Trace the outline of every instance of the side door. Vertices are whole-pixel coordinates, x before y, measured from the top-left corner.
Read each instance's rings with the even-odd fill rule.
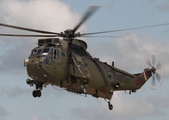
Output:
[[[54,48],[53,51],[53,60],[54,66],[53,70],[54,68],[54,73],[55,77],[59,79],[66,80],[68,76],[68,57],[66,53],[58,48]]]

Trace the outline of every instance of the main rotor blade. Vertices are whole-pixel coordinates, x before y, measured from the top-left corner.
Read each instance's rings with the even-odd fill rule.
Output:
[[[112,38],[115,37],[113,38],[122,37],[124,36],[91,36],[85,35],[83,36],[79,36],[82,37],[103,37]]]
[[[55,35],[30,35],[16,34],[0,34],[0,36],[7,36],[20,37],[59,37],[61,36]]]
[[[86,35],[97,34],[101,34],[113,32],[125,31],[137,29],[149,28],[154,27],[164,26],[169,25],[169,23],[165,23],[163,24],[159,24],[147,26],[137,27],[124,29],[113,30],[107,31],[96,32],[90,33],[84,33],[80,35]]]
[[[22,27],[11,25],[0,23],[0,26],[11,28],[16,29],[27,31],[40,33],[47,34],[55,34],[56,36],[56,34],[60,36],[60,34],[55,32],[46,31],[34,29]]]
[[[91,15],[101,6],[93,6],[89,7],[89,8],[86,13],[85,13],[83,17],[79,23],[80,24],[77,24],[75,28],[73,30],[74,34],[80,26],[90,17],[91,17]]]

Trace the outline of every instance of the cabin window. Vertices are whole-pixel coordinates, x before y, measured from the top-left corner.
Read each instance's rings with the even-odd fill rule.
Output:
[[[82,63],[79,61],[78,60],[77,64],[80,69],[82,69]]]
[[[62,56],[65,57],[66,56],[64,52],[62,50]]]
[[[113,70],[107,70],[108,78],[111,79],[112,78],[114,74]]]
[[[88,65],[89,64],[85,63],[85,70],[88,71]]]
[[[72,44],[71,47],[75,54],[82,56],[87,56],[87,54],[83,47],[81,46]]]
[[[54,59],[59,60],[60,60],[60,51],[58,49],[54,49]]]

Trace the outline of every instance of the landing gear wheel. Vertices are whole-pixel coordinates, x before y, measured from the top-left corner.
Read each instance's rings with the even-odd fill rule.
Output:
[[[41,97],[41,91],[39,90],[37,90],[37,97]]]
[[[110,111],[111,110],[113,109],[113,105],[111,104],[108,105]]]
[[[84,86],[81,86],[77,91],[77,93],[82,94],[86,94],[87,90]]]
[[[35,89],[32,93],[33,97],[37,97],[37,91]]]
[[[33,97],[41,97],[41,91],[39,90],[34,90],[32,93]]]
[[[113,108],[113,106],[110,102],[109,100],[108,103],[109,110],[112,110]]]
[[[82,94],[83,93],[81,89],[77,90],[77,92],[78,94]]]

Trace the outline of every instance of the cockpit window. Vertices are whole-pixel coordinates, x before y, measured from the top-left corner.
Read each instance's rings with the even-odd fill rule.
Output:
[[[43,49],[41,55],[43,56],[47,56],[50,50],[50,49],[51,48],[47,47]]]
[[[36,48],[32,50],[30,56],[46,56],[50,54],[51,48],[52,47],[46,47],[43,49],[39,48],[41,49]]]
[[[48,53],[50,49],[51,48],[47,47],[43,49],[42,53]]]
[[[60,51],[58,49],[54,49],[54,59],[59,60],[60,60]]]
[[[39,49],[36,54],[36,55],[40,55],[40,54],[42,50],[43,49]]]
[[[30,56],[34,56],[36,54],[37,50],[38,49],[33,49],[31,52]]]
[[[47,55],[49,53],[50,49],[50,47],[47,47],[43,49],[33,49],[30,56],[41,55]]]

